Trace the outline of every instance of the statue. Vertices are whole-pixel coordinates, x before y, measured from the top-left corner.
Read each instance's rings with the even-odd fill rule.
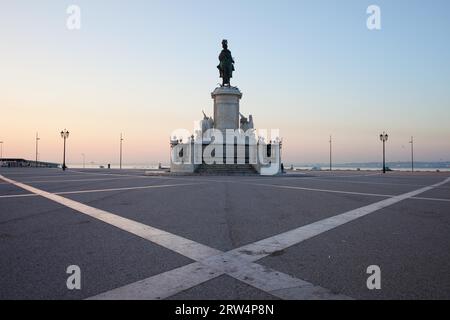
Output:
[[[203,110],[202,112],[204,116],[203,120],[201,122],[202,133],[206,132],[208,130],[213,128],[214,126],[214,120],[210,117],[207,116]]]
[[[254,129],[254,124],[252,115],[249,115],[248,129]]]
[[[227,40],[223,40],[222,43],[223,50],[221,52],[219,56],[220,64],[216,67],[219,69],[220,75],[220,76],[223,80],[222,86],[226,86],[226,85],[230,86],[230,79],[232,78],[232,74],[235,69],[234,66],[234,61],[231,54],[230,50],[228,50],[228,45]]]
[[[249,119],[248,120],[245,116],[240,113],[241,118],[240,121],[240,129],[246,132],[251,129],[254,129],[254,126],[253,119],[252,115],[249,115]]]
[[[214,128],[214,121],[212,118],[207,116],[204,111],[202,111],[204,116],[203,120],[201,120],[200,124],[201,130],[201,134],[205,140],[209,140],[211,139],[210,134],[211,133],[209,130]]]
[[[240,121],[240,129],[244,130],[245,132],[244,128],[248,123],[248,119],[241,113],[239,113],[241,118]]]

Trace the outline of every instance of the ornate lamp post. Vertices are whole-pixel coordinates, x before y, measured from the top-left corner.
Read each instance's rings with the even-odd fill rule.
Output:
[[[5,142],[1,141],[0,142],[0,168],[3,164],[3,143]]]
[[[329,147],[330,151],[329,149],[329,163],[330,173],[332,170],[332,137],[330,134],[329,145],[330,143]]]
[[[388,139],[388,133],[387,135],[384,131],[381,135],[380,133],[380,139],[383,143],[383,173],[386,173],[385,155],[385,144]]]
[[[65,156],[66,154],[66,140],[69,136],[69,131],[68,131],[65,129],[60,133],[62,138],[64,139],[64,143],[63,158],[63,163],[62,168],[64,172],[66,168]]]
[[[35,153],[36,151],[35,158],[35,166],[38,167],[38,142],[40,139],[38,135],[38,133],[36,133],[36,144]]]
[[[120,159],[119,168],[122,169],[122,144],[124,139],[123,138],[122,132],[120,135]]]
[[[413,136],[411,136],[411,139],[409,143],[411,144],[411,171],[414,172],[414,143]]]

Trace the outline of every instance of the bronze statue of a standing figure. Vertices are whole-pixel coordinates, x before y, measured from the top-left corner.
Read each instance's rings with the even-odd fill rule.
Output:
[[[235,69],[234,66],[234,61],[232,57],[231,52],[232,51],[228,50],[228,45],[227,40],[223,40],[222,43],[223,50],[221,52],[219,56],[220,64],[216,67],[218,68],[220,72],[220,76],[223,80],[222,86],[226,86],[226,85],[230,86],[230,79],[232,78],[232,74]]]

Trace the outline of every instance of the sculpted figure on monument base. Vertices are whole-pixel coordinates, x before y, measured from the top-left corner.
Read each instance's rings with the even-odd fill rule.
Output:
[[[241,118],[240,121],[240,129],[246,132],[250,129],[254,129],[254,126],[252,114],[251,116],[250,114],[248,120],[245,116],[240,113]]]

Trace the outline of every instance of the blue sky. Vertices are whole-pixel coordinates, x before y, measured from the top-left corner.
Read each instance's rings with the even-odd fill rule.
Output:
[[[193,121],[200,118],[202,109],[212,114],[211,92],[219,81],[216,64],[222,38],[227,38],[236,63],[236,71],[232,83],[242,90],[241,112],[254,114],[256,126],[262,128],[279,128],[285,141],[284,155],[287,162],[327,162],[328,134],[333,134],[335,142],[335,159],[340,162],[377,161],[380,156],[379,133],[384,130],[389,133],[388,158],[393,161],[408,160],[408,138],[414,134],[418,160],[450,160],[450,41],[450,1],[316,1],[132,1],[2,1],[0,16],[0,35],[3,40],[0,52],[0,102],[2,106],[0,134],[10,155],[32,157],[35,131],[43,136],[41,157],[51,161],[59,158],[59,139],[52,134],[67,126],[73,131],[69,159],[77,163],[80,153],[87,153],[93,161],[115,162],[118,133],[125,131],[129,163],[164,161],[168,154],[168,137],[173,129],[182,128],[192,129]],[[382,30],[370,32],[366,27],[366,9],[372,3],[381,7]],[[65,26],[67,17],[66,8],[74,3],[81,8],[82,30],[69,32]]]

